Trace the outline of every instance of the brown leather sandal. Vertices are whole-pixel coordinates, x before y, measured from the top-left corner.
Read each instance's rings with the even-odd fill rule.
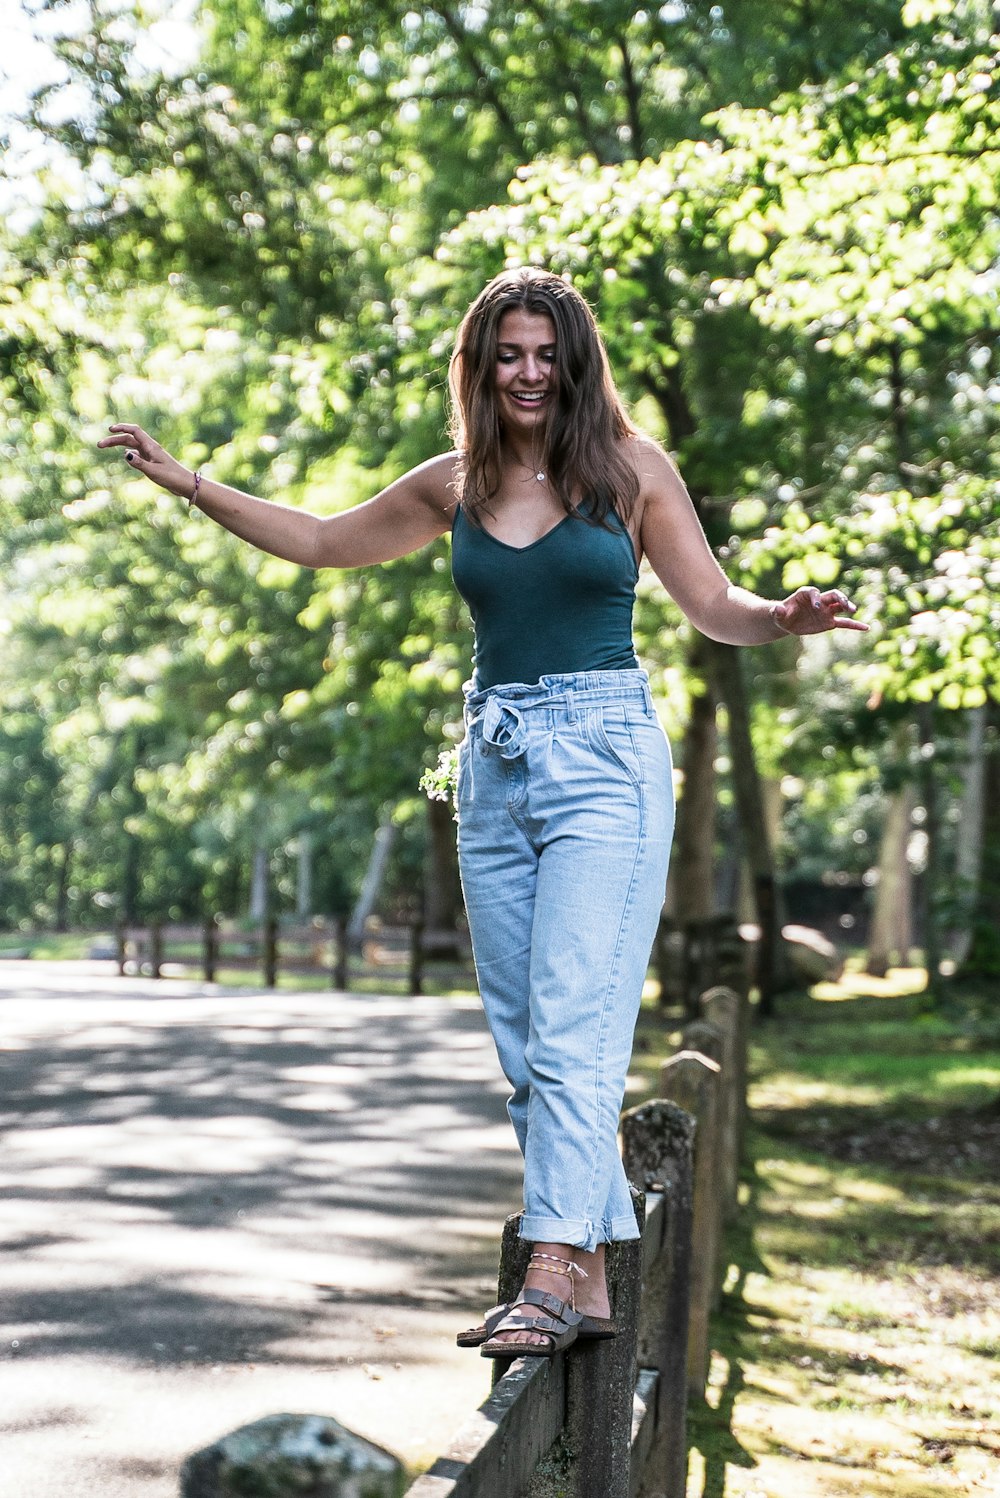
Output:
[[[456,1344],[461,1347],[477,1348],[491,1338],[499,1323],[511,1311],[514,1302],[494,1308],[485,1314],[483,1322],[456,1335]],[[579,1340],[609,1340],[617,1336],[617,1328],[612,1318],[597,1317],[582,1313],[577,1335]]]
[[[582,1315],[556,1296],[540,1290],[526,1289],[519,1294],[514,1310],[497,1323],[490,1338],[481,1345],[481,1355],[488,1358],[551,1357],[570,1346],[578,1337]],[[547,1340],[543,1342],[532,1342],[516,1340],[496,1341],[497,1333],[522,1332],[543,1335]],[[539,1309],[518,1315],[518,1308],[527,1306]]]
[[[510,1313],[513,1303],[509,1302],[497,1306],[486,1312],[482,1323],[456,1335],[456,1344],[460,1347],[477,1347],[490,1338],[499,1322]]]

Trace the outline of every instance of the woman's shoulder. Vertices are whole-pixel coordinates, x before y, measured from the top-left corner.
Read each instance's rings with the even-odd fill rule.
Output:
[[[405,483],[421,501],[437,511],[445,511],[452,515],[460,499],[463,455],[457,451],[452,450],[429,458],[409,471],[405,476]]]
[[[635,430],[627,435],[624,441],[626,449],[640,476],[648,472],[657,472],[664,463],[671,465],[671,460],[663,446],[659,441],[643,431]]]
[[[683,482],[675,462],[660,442],[647,434],[635,431],[626,438],[630,460],[634,464],[639,482],[638,502],[640,507],[667,499],[679,488],[683,489]]]

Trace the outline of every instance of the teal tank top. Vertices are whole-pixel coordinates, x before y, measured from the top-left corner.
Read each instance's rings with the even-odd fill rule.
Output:
[[[452,574],[456,587],[470,609],[475,633],[475,683],[480,690],[501,684],[538,682],[543,675],[637,668],[632,636],[632,615],[638,570],[633,545],[625,524],[613,511],[608,517],[608,528],[589,523],[578,515],[568,515],[536,541],[524,547],[509,546],[469,520],[458,505],[452,529]]]

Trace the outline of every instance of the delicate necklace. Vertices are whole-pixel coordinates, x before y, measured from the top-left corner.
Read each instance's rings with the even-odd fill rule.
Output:
[[[538,461],[535,456],[534,443],[534,438],[535,434],[532,430],[532,445],[530,471],[534,472],[534,477],[537,482],[542,483],[546,482],[546,473],[539,468]],[[523,465],[527,467],[530,465]]]
[[[517,459],[518,465],[531,474],[536,481],[540,483],[544,483],[547,476],[545,472],[535,466],[535,462],[529,463],[525,463],[523,460]]]

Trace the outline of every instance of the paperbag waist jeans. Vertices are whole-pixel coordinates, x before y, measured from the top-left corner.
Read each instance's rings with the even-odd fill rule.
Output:
[[[460,869],[481,995],[502,1068],[514,1091],[507,1106],[525,1161],[523,1238],[593,1249],[601,1243],[639,1236],[617,1141],[618,1123],[642,990],[665,890],[674,811],[670,749],[653,707],[645,671],[625,670],[545,676],[537,683],[466,689],[466,734],[459,751],[457,800]]]

